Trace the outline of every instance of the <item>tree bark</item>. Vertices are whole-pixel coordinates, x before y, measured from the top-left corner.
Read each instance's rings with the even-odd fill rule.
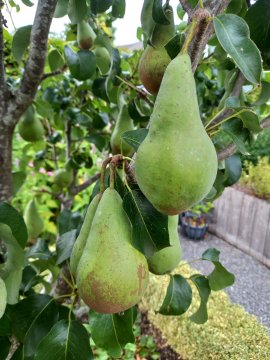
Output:
[[[0,201],[7,201],[11,198],[12,194],[12,142],[14,127],[12,126],[7,126],[0,121]]]

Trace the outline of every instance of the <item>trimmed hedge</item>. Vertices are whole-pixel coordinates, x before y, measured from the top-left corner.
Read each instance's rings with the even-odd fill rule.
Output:
[[[248,314],[240,305],[231,304],[226,292],[213,292],[209,299],[208,308],[209,321],[203,325],[198,325],[190,321],[188,318],[196,309],[199,305],[199,298],[196,289],[192,286],[193,293],[195,294],[193,303],[188,313],[180,317],[172,316],[163,316],[155,313],[159,308],[164,298],[169,280],[169,276],[157,276],[151,275],[149,285],[146,293],[140,305],[141,310],[148,311],[148,318],[157,328],[161,330],[169,345],[186,360],[270,360],[270,337],[265,327],[259,323],[255,316]],[[196,273],[187,265],[180,266],[175,272],[187,276]]]

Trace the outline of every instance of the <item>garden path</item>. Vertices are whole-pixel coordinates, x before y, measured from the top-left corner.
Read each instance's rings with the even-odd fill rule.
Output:
[[[199,258],[206,249],[212,247],[216,248],[221,251],[220,260],[225,267],[235,275],[236,279],[235,284],[225,290],[229,295],[232,302],[242,305],[248,312],[255,315],[263,325],[264,324],[270,332],[270,269],[260,263],[260,262],[231,245],[211,234],[208,234],[207,238],[202,241],[192,241],[185,238],[180,231],[180,236],[183,253],[183,258],[188,261]],[[206,274],[212,269],[212,265],[205,261],[199,262],[191,263],[192,268],[199,270]]]

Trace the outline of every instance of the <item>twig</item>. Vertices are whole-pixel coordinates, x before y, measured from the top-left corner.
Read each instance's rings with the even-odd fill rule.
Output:
[[[182,6],[184,10],[188,15],[188,17],[192,17],[191,16],[193,12],[193,10],[188,0],[179,0],[179,1]]]
[[[117,75],[116,74],[116,78],[117,78],[125,84],[137,92],[149,105],[153,107],[154,105],[154,104],[148,97],[147,93],[141,89],[140,89],[130,82],[124,79]]]
[[[50,73],[44,73],[42,76],[41,81],[42,81],[50,77],[59,75],[63,74],[63,72],[67,69],[67,65],[64,65],[63,67]]]
[[[66,120],[65,126],[66,142],[66,160],[67,162],[70,158],[71,150],[72,139],[71,141],[71,124],[69,120]]]
[[[98,173],[96,174],[83,183],[79,185],[74,187],[72,190],[72,195],[74,196],[78,194],[79,193],[84,190],[91,185],[100,178],[100,173]]]
[[[58,169],[58,164],[57,159],[56,148],[55,144],[52,144],[52,155],[54,164],[56,169]],[[48,135],[51,136],[52,136],[52,130],[49,122],[48,119],[45,119],[47,128],[48,130]]]

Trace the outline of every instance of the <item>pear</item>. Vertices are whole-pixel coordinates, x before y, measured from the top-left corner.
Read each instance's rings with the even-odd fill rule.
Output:
[[[153,273],[157,275],[161,275],[170,272],[177,266],[181,259],[182,253],[178,232],[178,215],[174,216],[168,216],[168,229],[170,242],[170,246],[162,249],[156,252],[155,254],[148,258],[148,262],[149,270]]]
[[[84,20],[77,24],[77,41],[79,45],[80,48],[85,50],[89,50],[93,45],[96,35],[89,23]]]
[[[60,189],[66,188],[72,183],[73,179],[73,174],[72,169],[66,166],[65,168],[60,169],[56,170],[53,179],[53,183]]]
[[[111,64],[111,59],[110,54],[106,48],[101,46],[98,46],[93,50],[94,54],[95,52],[97,65],[100,70],[102,74],[107,74],[110,68]]]
[[[130,116],[128,112],[128,107],[126,104],[122,104],[118,115],[114,129],[112,133],[110,144],[111,144],[112,152],[114,154],[119,154],[121,153],[126,156],[131,156],[134,152],[133,148],[124,141],[121,138],[121,136],[124,132],[134,130],[134,126],[133,121]]]
[[[122,199],[116,190],[108,188],[103,194],[96,210],[88,238],[81,258],[78,265],[76,280],[79,294],[85,303],[92,309],[101,313],[116,313],[124,311],[138,303],[142,296],[146,288],[148,281],[148,266],[144,255],[132,246],[132,231],[131,224],[122,206]]]
[[[139,147],[135,161],[135,175],[139,186],[144,194],[157,210],[168,215],[175,215],[184,211],[200,201],[209,193],[215,180],[217,172],[217,155],[213,144],[207,134],[201,121],[196,92],[196,87],[192,71],[190,58],[188,54],[180,54],[168,65],[150,118],[149,131],[146,137]]]
[[[44,224],[42,219],[38,212],[35,200],[32,200],[28,202],[24,211],[24,220],[27,227],[29,240],[37,238],[43,230]]]
[[[169,6],[165,9],[165,13],[170,23],[169,25],[164,25],[156,24],[154,28],[150,42],[145,49],[141,57],[139,64],[139,76],[144,86],[151,94],[155,95],[158,93],[163,76],[166,69],[171,60],[170,56],[168,55],[167,51],[164,47],[175,34],[175,27],[174,23],[173,10],[171,6]]]
[[[30,142],[34,142],[42,140],[45,132],[42,124],[38,117],[35,114],[34,108],[31,105],[26,111],[21,120],[19,121],[18,128],[20,136],[26,141]]]
[[[80,259],[83,253],[83,252],[86,242],[92,223],[100,198],[100,194],[97,194],[93,199],[88,208],[78,237],[76,240],[74,245],[72,251],[70,259],[70,265],[71,273],[76,276],[77,267]]]

